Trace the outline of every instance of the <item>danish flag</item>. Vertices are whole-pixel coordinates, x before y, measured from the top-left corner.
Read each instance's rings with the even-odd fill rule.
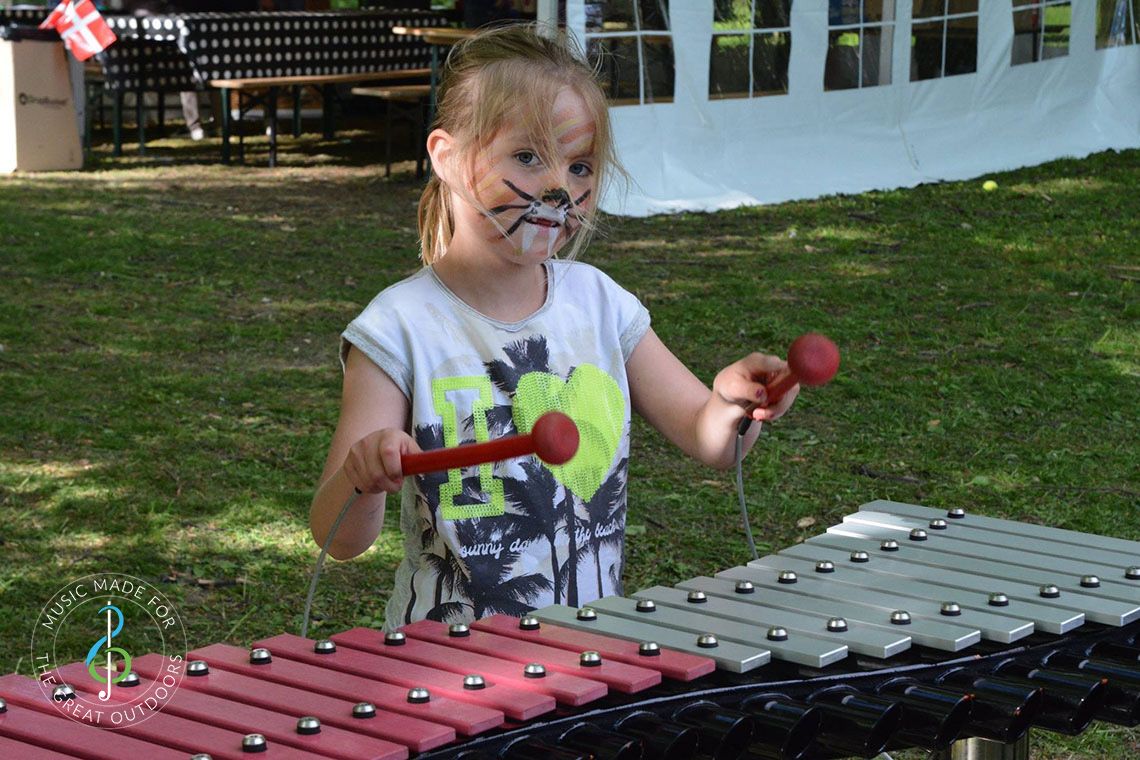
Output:
[[[63,0],[38,27],[42,29],[53,28],[58,31],[67,49],[80,61],[84,61],[105,49],[117,39],[115,35],[90,0]]]

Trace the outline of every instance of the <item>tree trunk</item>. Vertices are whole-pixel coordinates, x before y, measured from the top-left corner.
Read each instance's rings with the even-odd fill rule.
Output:
[[[411,594],[405,613],[405,623],[409,625],[412,621],[412,614],[417,598],[414,581],[415,573],[414,571],[410,582]]]
[[[553,590],[553,604],[561,604],[560,587],[560,573],[557,553],[554,541],[554,535],[549,538],[551,549],[551,562]]]
[[[600,538],[594,548],[597,589],[597,595],[600,599],[603,595],[603,584],[601,565],[600,550],[602,547]]]
[[[578,561],[578,550],[576,534],[576,519],[573,495],[567,489],[564,503],[567,517],[567,526],[569,538],[569,549],[567,582],[567,605],[571,607],[578,607],[577,567]]]

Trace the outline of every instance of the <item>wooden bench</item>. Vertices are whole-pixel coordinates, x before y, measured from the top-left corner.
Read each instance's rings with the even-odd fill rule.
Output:
[[[407,117],[415,130],[417,146],[416,171],[416,179],[422,178],[424,173],[426,129],[424,113],[432,92],[431,84],[408,84],[401,85],[354,87],[351,91],[353,95],[380,99],[386,102],[385,129],[385,177],[390,176],[391,166],[391,145],[392,119],[396,103],[406,106],[394,115]]]
[[[277,102],[282,88],[291,88],[293,95],[293,135],[300,136],[300,91],[306,87],[317,88],[322,97],[322,117],[324,138],[331,139],[334,132],[332,103],[335,97],[335,86],[339,85],[399,79],[430,77],[430,68],[416,68],[358,73],[221,79],[210,80],[209,85],[220,90],[222,102],[222,161],[228,164],[231,159],[231,138],[234,127],[230,107],[230,92],[236,93],[238,98],[237,121],[240,126],[246,111],[258,105],[263,106],[268,125],[269,149],[269,167],[276,167],[277,141]],[[244,157],[244,133],[239,131],[239,157]],[[427,84],[408,86],[430,88]]]

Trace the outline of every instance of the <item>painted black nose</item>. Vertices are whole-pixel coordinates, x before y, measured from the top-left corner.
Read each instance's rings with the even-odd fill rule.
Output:
[[[569,205],[570,201],[568,192],[561,187],[556,189],[548,189],[543,192],[541,199],[544,203],[552,204],[556,206]]]

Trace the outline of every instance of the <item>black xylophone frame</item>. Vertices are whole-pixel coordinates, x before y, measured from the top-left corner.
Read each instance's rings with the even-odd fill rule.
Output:
[[[884,661],[854,657],[819,671],[784,662],[768,664],[761,679],[719,670],[695,684],[672,683],[657,688],[651,697],[639,700],[612,694],[588,712],[555,717],[417,756],[423,760],[542,760],[662,758],[680,760],[701,753],[721,760],[740,757],[769,759],[873,757],[886,750],[920,747],[948,757],[953,743],[973,736],[1007,746],[1023,741],[1032,726],[1072,736],[1085,730],[1094,720],[1131,727],[1140,722],[1140,622],[1121,628],[1093,625],[1066,636],[1035,634],[1015,647],[977,646],[970,656],[935,662],[938,653],[916,648],[903,664],[884,665]]]

